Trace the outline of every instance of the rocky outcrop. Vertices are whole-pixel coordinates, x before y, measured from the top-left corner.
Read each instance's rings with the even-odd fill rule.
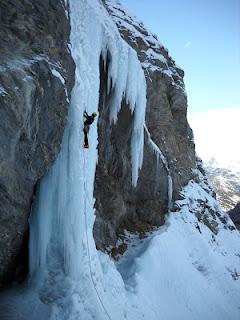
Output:
[[[1,27],[0,32],[0,112],[1,119],[0,128],[0,200],[1,204],[0,211],[0,287],[12,279],[18,278],[26,272],[27,264],[28,220],[34,193],[34,189],[38,180],[46,173],[59,151],[65,125],[69,101],[68,96],[74,83],[74,65],[68,47],[70,29],[64,1],[40,0],[28,1],[17,0],[0,2]]]
[[[238,230],[240,230],[240,201],[232,210],[228,211],[228,213]]]
[[[131,183],[131,168],[130,151],[132,123],[132,115],[125,101],[122,102],[122,107],[116,124],[109,123],[109,110],[108,106],[111,102],[111,92],[108,96],[106,85],[107,71],[101,66],[101,96],[99,106],[99,157],[96,175],[95,191],[96,203],[96,218],[94,230],[94,236],[98,248],[105,249],[115,245],[117,239],[124,229],[141,233],[164,223],[171,196],[171,179],[173,183],[173,200],[177,199],[182,188],[192,177],[192,169],[196,167],[194,146],[192,132],[188,124],[186,115],[187,111],[187,100],[183,80],[184,72],[177,66],[166,50],[159,42],[143,25],[132,18],[124,11],[120,4],[108,0],[104,1],[106,8],[117,26],[123,39],[136,51],[144,69],[147,81],[147,108],[144,153],[144,159],[137,186],[133,187]]]

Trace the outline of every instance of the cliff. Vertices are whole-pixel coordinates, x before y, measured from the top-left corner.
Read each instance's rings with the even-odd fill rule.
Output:
[[[71,89],[74,82],[74,64],[68,47],[70,28],[63,1],[56,2],[47,0],[41,1],[1,1],[0,6],[1,23],[0,34],[0,113],[1,118],[0,129],[0,200],[1,204],[0,211],[0,285],[4,284],[26,272],[28,261],[28,221],[36,183],[46,173],[58,154],[66,122]]]
[[[195,151],[192,132],[187,121],[187,99],[183,83],[184,72],[175,63],[168,52],[153,34],[146,29],[143,24],[138,22],[136,18],[129,16],[122,6],[116,2],[110,1],[104,1],[106,8],[116,25],[123,39],[137,52],[138,58],[144,71],[147,84],[147,94],[145,136],[143,164],[141,169],[137,186],[131,186],[131,161],[129,149],[132,125],[132,114],[127,110],[126,101],[123,101],[117,123],[111,126],[109,119],[109,111],[107,107],[111,102],[111,95],[107,95],[106,81],[108,72],[101,67],[101,95],[99,109],[100,113],[99,124],[99,159],[97,168],[95,186],[96,208],[96,218],[94,232],[96,243],[99,248],[106,248],[110,245],[115,245],[117,239],[124,229],[143,233],[156,226],[164,224],[165,218],[172,201],[178,199],[180,191],[193,176],[192,169],[196,169]],[[134,83],[139,80],[133,78]]]

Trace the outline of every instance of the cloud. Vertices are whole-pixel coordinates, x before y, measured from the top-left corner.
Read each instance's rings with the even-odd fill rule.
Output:
[[[187,49],[191,48],[192,44],[192,42],[188,40],[188,41],[185,42],[184,47],[184,48],[188,48]]]
[[[208,161],[213,157],[221,164],[227,166],[228,163],[233,162],[240,162],[240,149],[239,145],[240,131],[240,107],[238,108],[234,108],[218,109],[194,114],[189,116],[188,118],[190,125],[193,129],[197,153],[204,161]]]

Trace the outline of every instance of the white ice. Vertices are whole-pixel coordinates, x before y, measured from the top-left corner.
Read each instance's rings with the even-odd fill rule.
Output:
[[[60,75],[60,71],[59,73],[56,69],[52,69],[51,71],[54,76],[58,78],[59,78],[63,85],[65,85],[65,80],[61,74]]]
[[[6,90],[2,87],[0,85],[0,95],[4,96],[7,95],[7,94]]]

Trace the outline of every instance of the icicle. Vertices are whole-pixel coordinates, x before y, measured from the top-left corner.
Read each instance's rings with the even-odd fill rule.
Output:
[[[172,200],[173,188],[173,184],[172,177],[169,172],[168,177],[168,211],[170,212],[172,208]]]
[[[124,47],[123,47],[119,55],[118,64],[118,68],[117,72],[118,76],[116,81],[115,79],[115,85],[112,89],[114,93],[113,96],[111,103],[110,118],[110,119],[114,121],[114,124],[117,120],[117,116],[119,111],[120,111],[121,105],[126,88],[127,84],[127,78],[128,74],[126,62],[128,58],[128,48]],[[111,73],[109,72],[110,77],[111,77]]]
[[[169,213],[172,207],[172,200],[173,186],[173,182],[172,178],[168,164],[167,160],[163,154],[160,148],[155,144],[151,138],[151,135],[146,125],[144,125],[144,128],[147,134],[148,138],[148,142],[150,146],[151,146],[153,151],[156,155],[159,159],[160,158],[168,174],[168,209]]]
[[[138,178],[138,172],[142,165],[143,159],[144,131],[146,100],[146,83],[144,73],[138,60],[136,52],[125,43],[120,41],[117,46],[108,46],[111,56],[111,60],[108,77],[108,89],[110,89],[110,82],[112,86],[112,97],[110,109],[110,119],[115,123],[117,120],[118,113],[121,108],[121,103],[124,95],[129,106],[131,111],[134,114],[134,121],[131,142],[132,181],[133,186],[136,186]]]

